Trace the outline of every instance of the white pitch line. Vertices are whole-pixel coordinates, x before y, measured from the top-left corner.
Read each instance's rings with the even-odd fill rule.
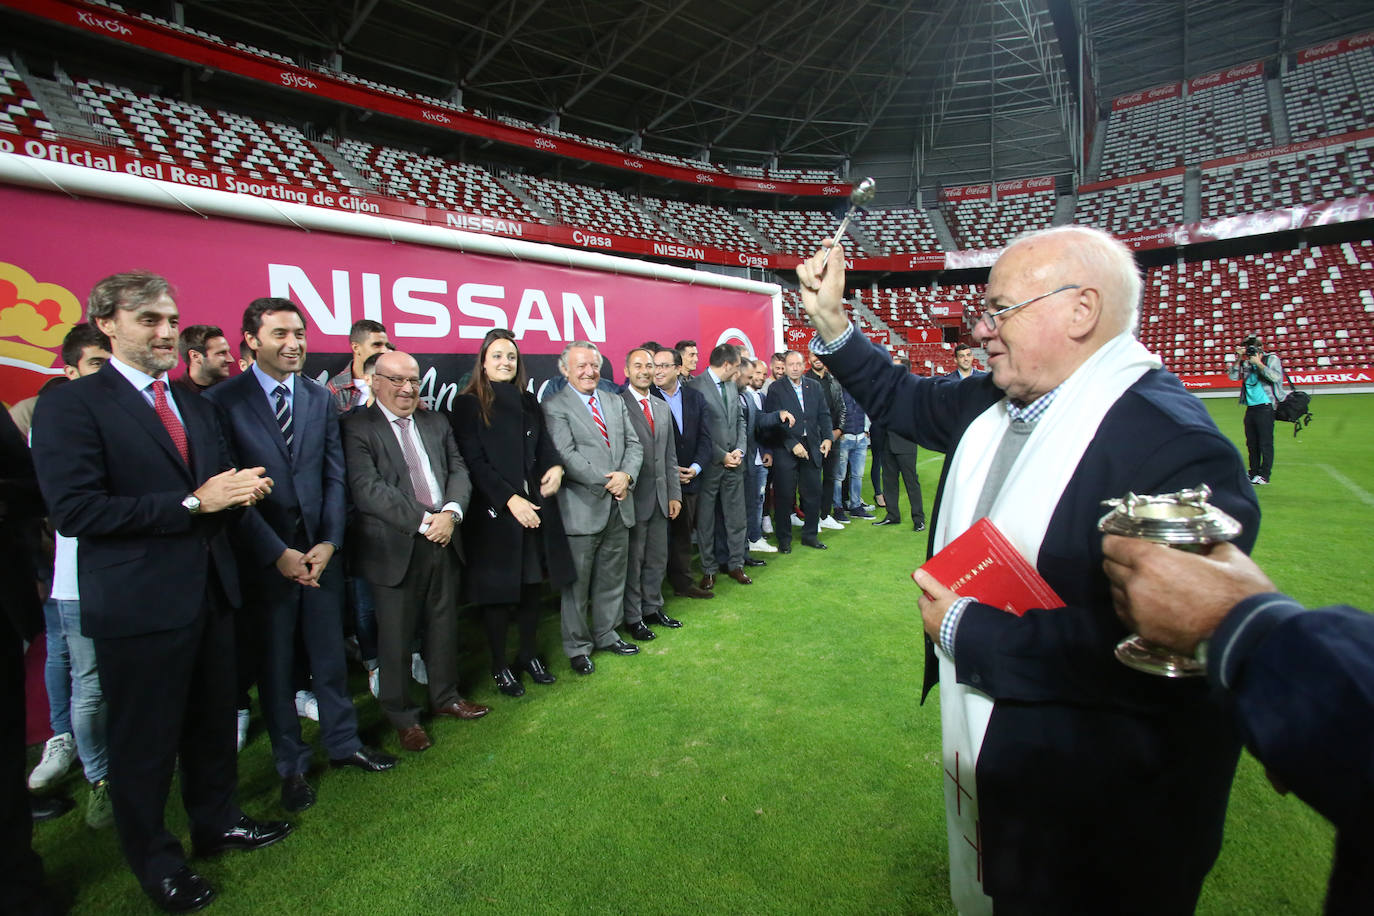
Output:
[[[1372,495],[1333,467],[1327,464],[1318,464],[1317,466],[1328,473],[1334,479],[1350,491],[1355,497],[1368,506],[1374,507],[1374,495]]]

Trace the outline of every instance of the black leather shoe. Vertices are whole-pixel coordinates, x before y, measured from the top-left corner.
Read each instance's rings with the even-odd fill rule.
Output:
[[[281,791],[281,804],[289,812],[295,813],[303,811],[313,806],[316,800],[316,794],[302,773],[286,777],[283,781]]]
[[[763,567],[767,565],[766,561],[756,558],[750,557],[746,557],[743,562],[743,567]]]
[[[293,832],[291,825],[282,821],[256,821],[243,814],[234,825],[222,834],[208,838],[193,838],[193,849],[196,855],[201,857],[212,856],[225,851],[234,850],[254,850],[275,844]]]
[[[650,641],[657,637],[650,628],[642,621],[626,624],[626,630],[633,638],[639,641]]]
[[[571,658],[570,663],[573,671],[580,675],[589,675],[595,671],[595,665],[588,655],[579,655]]]
[[[811,540],[803,538],[802,540],[802,544],[807,547],[824,550],[829,548],[827,545],[817,540]]]
[[[215,899],[215,893],[210,883],[184,865],[171,875],[162,879],[156,886],[144,887],[145,892],[154,903],[164,911],[172,913],[185,913],[197,911],[203,908]]]
[[[371,772],[380,772],[389,770],[397,764],[397,758],[374,748],[364,745],[348,757],[330,760],[331,766],[335,768],[352,767]]]
[[[607,651],[619,655],[631,655],[636,654],[640,651],[638,646],[626,642],[618,638],[614,643],[604,646],[596,647],[601,651]]]
[[[900,524],[900,519],[889,515],[881,519],[872,523],[873,526],[885,526]]]
[[[500,692],[510,697],[519,697],[524,695],[525,690],[520,681],[509,668],[504,668],[493,675],[496,684]]]
[[[666,613],[659,611],[659,612],[645,616],[644,620],[646,623],[663,626],[674,629],[681,628],[683,624],[678,620],[667,615]]]
[[[790,554],[792,551],[790,544],[779,544],[778,547],[778,554]]]
[[[549,672],[541,659],[536,657],[525,663],[521,667],[531,675],[533,681],[537,684],[546,685],[555,683],[556,677]]]
[[[38,796],[30,794],[29,798],[32,818],[34,822],[50,820],[61,816],[72,810],[75,806],[75,801],[64,795]]]

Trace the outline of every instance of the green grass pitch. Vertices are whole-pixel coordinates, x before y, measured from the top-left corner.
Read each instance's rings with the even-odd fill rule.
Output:
[[[921,626],[909,573],[924,554],[926,535],[859,522],[824,537],[832,549],[773,557],[748,589],[722,578],[714,602],[669,599],[668,611],[686,622],[627,658],[597,656],[598,673],[579,679],[560,656],[556,616],[545,618],[540,638],[560,682],[513,700],[495,693],[475,621],[465,620],[464,693],[495,708],[480,722],[434,723],[434,748],[383,775],[317,769],[318,805],[294,818],[298,831],[277,847],[195,863],[220,892],[210,911],[221,914],[306,913],[441,914],[953,913],[948,901],[937,704],[916,705],[921,677]],[[1255,555],[1278,585],[1309,605],[1344,602],[1374,610],[1366,547],[1374,516],[1374,398],[1330,395],[1314,400],[1315,424],[1295,441],[1285,423],[1277,426],[1274,483],[1259,490],[1264,522]],[[1333,840],[1330,826],[1294,798],[1277,795],[1247,754],[1234,785],[1223,853],[1207,882],[1198,911],[1205,914],[1317,914],[1320,908]],[[119,854],[113,833],[88,830],[79,810],[34,829],[50,882],[72,898],[77,914],[151,913]],[[240,798],[253,817],[282,817],[268,743],[255,718],[254,737],[240,758]],[[357,706],[365,739],[398,749],[359,673],[353,672]],[[1205,402],[1223,430],[1242,446],[1241,409],[1232,399]],[[920,467],[928,503],[933,494],[940,457],[923,452]],[[84,806],[86,791],[77,767],[64,784]],[[170,821],[185,838],[185,818],[174,801]]]

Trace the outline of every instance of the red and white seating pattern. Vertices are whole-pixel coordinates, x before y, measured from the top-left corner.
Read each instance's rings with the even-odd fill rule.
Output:
[[[1374,50],[1365,48],[1295,66],[1283,75],[1282,82],[1291,140],[1297,142],[1369,128],[1374,110]]]
[[[166,163],[182,162],[231,174],[342,193],[352,189],[344,176],[318,154],[301,131],[288,125],[260,121],[237,114],[209,110],[193,104],[154,96],[144,96],[99,80],[77,81],[78,102],[94,113],[97,123],[113,137],[115,143]]]
[[[1185,146],[1183,98],[1173,97],[1112,112],[1105,127],[1107,134],[1104,143],[1100,179],[1105,180],[1173,168],[1183,164],[1182,150]]]
[[[510,179],[523,188],[560,222],[570,226],[579,226],[592,230],[652,240],[680,241],[618,194],[588,186],[572,184],[557,180],[524,175],[511,175]]]
[[[804,257],[816,251],[822,239],[833,237],[840,222],[827,212],[815,210],[768,210],[746,209],[738,212],[745,218],[751,221],[779,252]],[[846,247],[853,249],[857,247],[852,237],[846,232]]]
[[[1369,189],[1368,170],[1358,176],[1354,147],[1337,146],[1274,157],[1203,171],[1201,185],[1201,213],[1204,219],[1256,212],[1354,196]],[[1363,162],[1368,166],[1368,149],[1363,149]]]
[[[32,96],[28,88],[8,57],[0,55],[0,132],[36,136],[46,139],[55,139],[56,135],[37,101]]]
[[[1054,213],[1057,195],[1052,191],[1047,191],[1013,196],[998,200],[960,201],[944,204],[944,213],[951,232],[963,249],[997,248],[1023,232],[1050,226]]]
[[[1183,175],[1176,175],[1157,180],[1120,185],[1102,190],[1079,193],[1075,210],[1075,221],[1107,230],[1114,233],[1127,233],[1180,224],[1183,218]]]
[[[1141,316],[1140,337],[1147,347],[1161,356],[1169,370],[1184,374],[1220,374],[1235,360],[1235,349],[1247,334],[1258,334],[1268,349],[1278,354],[1289,372],[1369,366],[1374,347],[1374,241],[1359,242],[1163,265],[1148,271]]]
[[[1191,164],[1273,146],[1273,140],[1264,77],[1253,77],[1235,82],[1207,88],[1190,94],[1187,103],[1186,161]]]
[[[411,153],[391,147],[376,147],[362,141],[346,140],[339,144],[338,151],[361,173],[377,181],[385,193],[425,206],[527,222],[543,222],[488,172],[479,166]]]
[[[857,217],[861,230],[865,233],[888,254],[899,254],[923,252],[933,252],[941,250],[928,214],[924,210],[916,208],[891,208],[869,210]]]
[[[759,251],[762,246],[732,216],[728,210],[714,206],[660,198],[645,197],[640,200],[641,205],[662,216],[663,221],[677,229],[682,240],[691,243],[730,250]]]

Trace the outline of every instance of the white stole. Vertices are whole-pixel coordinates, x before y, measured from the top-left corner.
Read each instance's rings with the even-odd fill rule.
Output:
[[[1048,409],[1037,423],[1004,481],[987,516],[1030,563],[1035,564],[1052,515],[1107,411],[1145,372],[1163,365],[1128,332],[1108,341],[1065,381]],[[992,913],[992,899],[983,892],[979,808],[975,769],[994,702],[984,693],[957,682],[955,664],[936,643],[939,657],[945,800],[952,898],[961,916]],[[996,450],[1011,422],[1005,398],[985,410],[969,425],[953,454],[934,538],[936,552],[969,528]]]

